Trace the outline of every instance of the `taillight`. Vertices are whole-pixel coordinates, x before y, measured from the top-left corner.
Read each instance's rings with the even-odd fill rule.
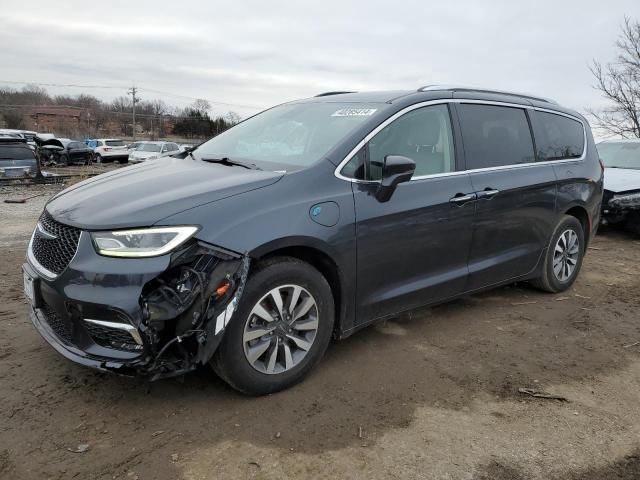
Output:
[[[110,147],[104,147],[104,151],[110,151],[111,150]]]

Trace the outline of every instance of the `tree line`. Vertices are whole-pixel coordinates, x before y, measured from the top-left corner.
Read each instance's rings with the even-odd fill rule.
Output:
[[[77,110],[81,115],[77,124],[72,126],[62,121],[54,128],[59,136],[90,137],[108,131],[120,136],[131,136],[133,132],[133,102],[130,96],[119,96],[108,103],[90,94],[68,95],[51,95],[46,89],[36,85],[27,85],[21,89],[0,87],[0,127],[18,129],[29,129],[28,117],[36,108],[47,107],[64,107]],[[217,135],[240,121],[240,116],[232,111],[222,115],[212,115],[210,102],[202,99],[197,100],[183,109],[169,105],[161,99],[137,100],[135,105],[137,133],[148,136],[152,139],[164,137],[168,135],[194,139],[204,139]]]

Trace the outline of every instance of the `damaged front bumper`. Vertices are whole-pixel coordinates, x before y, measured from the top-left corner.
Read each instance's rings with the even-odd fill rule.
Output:
[[[604,225],[622,223],[628,221],[629,216],[637,217],[640,212],[640,192],[633,192],[613,193],[605,190],[603,202],[601,221]]]
[[[240,299],[248,275],[249,257],[193,240],[178,251],[159,257],[139,259],[108,258],[97,254],[87,233],[80,234],[76,254],[61,274],[54,276],[35,259],[30,247],[23,269],[25,278],[25,292],[31,303],[31,319],[37,330],[53,348],[70,360],[89,367],[129,375],[141,375],[154,379],[184,374],[208,362],[215,352]]]

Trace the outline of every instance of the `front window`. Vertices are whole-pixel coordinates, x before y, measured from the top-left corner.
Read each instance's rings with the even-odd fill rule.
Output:
[[[640,142],[605,142],[597,145],[597,149],[600,157],[603,161],[606,167],[613,168],[636,169],[640,170]]]
[[[455,170],[455,160],[452,130],[448,108],[446,104],[418,108],[406,113],[383,128],[369,141],[365,148],[352,157],[342,170],[342,175],[353,178],[371,181],[381,180],[385,157],[392,155],[397,155],[409,158],[416,163],[414,178],[424,176],[451,172]]]
[[[140,144],[136,149],[136,151],[151,152],[160,152],[160,145],[154,144]]]
[[[320,159],[352,131],[389,105],[383,104],[341,103],[323,103],[306,103],[281,105],[261,113],[235,126],[198,147],[193,153],[198,158],[227,158],[248,161],[266,169],[294,169],[306,167]]]

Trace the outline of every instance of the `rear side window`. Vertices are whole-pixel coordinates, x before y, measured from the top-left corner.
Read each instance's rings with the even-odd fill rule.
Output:
[[[584,130],[583,126],[580,122],[564,116],[545,112],[536,111],[535,114],[536,121],[533,123],[536,127],[536,143],[538,151],[538,159],[541,161],[548,161],[577,158],[581,157],[584,150]]]
[[[22,146],[10,145],[0,145],[0,160],[34,160],[35,156],[30,148]]]
[[[460,104],[458,108],[464,145],[467,169],[479,169],[535,162],[533,142],[525,110],[519,108],[477,104]]]

